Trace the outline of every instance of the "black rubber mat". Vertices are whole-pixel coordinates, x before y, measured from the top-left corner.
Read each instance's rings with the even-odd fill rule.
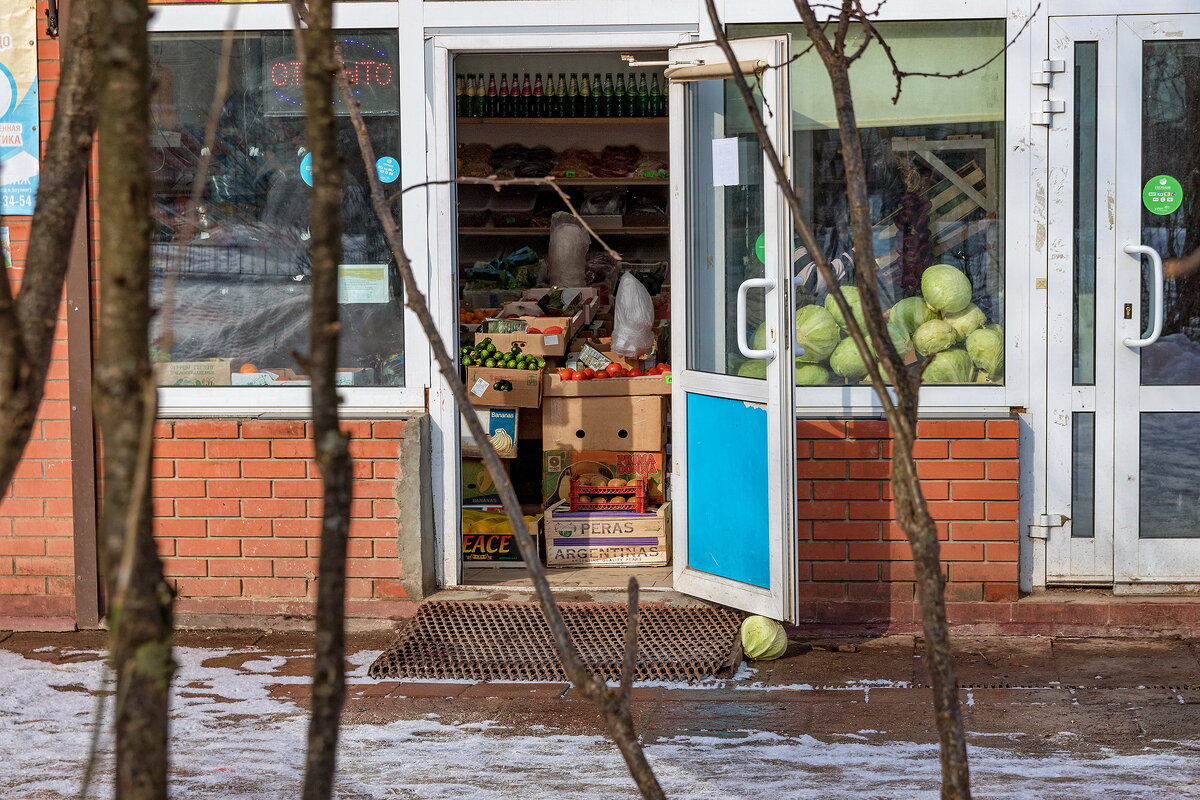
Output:
[[[491,602],[432,602],[423,604],[392,645],[370,666],[369,674],[374,678],[451,679],[482,681],[567,681],[548,627],[537,603]],[[646,604],[640,607],[638,659],[635,680],[694,681],[707,677],[731,675],[741,657],[739,632],[740,616],[730,609]],[[606,680],[618,680],[623,653],[627,611],[624,605],[615,603],[561,603],[565,623],[586,664]]]

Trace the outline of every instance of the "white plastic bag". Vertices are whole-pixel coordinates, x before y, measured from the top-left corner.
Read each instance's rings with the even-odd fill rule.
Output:
[[[627,272],[621,275],[616,295],[614,329],[612,340],[612,351],[620,355],[629,358],[640,358],[650,353],[654,346],[654,309],[652,299],[645,287],[635,276]]]
[[[555,212],[551,218],[550,238],[547,259],[548,268],[545,280],[550,286],[573,287],[581,287],[586,285],[585,278],[586,257],[589,246],[589,237],[586,231],[576,218],[567,212]]]

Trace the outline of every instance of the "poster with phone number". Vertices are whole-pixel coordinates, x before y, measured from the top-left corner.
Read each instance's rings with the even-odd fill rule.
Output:
[[[0,119],[0,215],[28,215],[33,213],[40,171],[39,128],[39,102],[37,76],[36,24],[37,18],[34,0],[0,0]]]

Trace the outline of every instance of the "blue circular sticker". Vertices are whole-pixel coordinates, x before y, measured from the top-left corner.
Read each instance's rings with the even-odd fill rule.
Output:
[[[387,184],[395,182],[400,177],[400,166],[398,161],[393,157],[389,156],[385,156],[378,159],[376,163],[376,168],[378,177],[381,182]]]
[[[300,166],[300,175],[303,180],[309,187],[313,187],[313,157],[312,153],[308,153],[301,159]]]

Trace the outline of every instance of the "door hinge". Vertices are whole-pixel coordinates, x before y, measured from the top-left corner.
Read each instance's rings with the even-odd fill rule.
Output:
[[[1043,100],[1040,104],[1040,111],[1035,111],[1032,115],[1032,124],[1042,126],[1051,127],[1053,124],[1053,115],[1066,112],[1066,103],[1062,100]]]
[[[1031,77],[1031,81],[1032,85],[1050,87],[1052,84],[1054,74],[1064,73],[1066,70],[1066,62],[1063,60],[1043,60],[1041,64],[1041,68],[1032,72]]]
[[[1030,538],[1039,539],[1049,539],[1049,529],[1054,528],[1061,528],[1069,521],[1069,517],[1061,514],[1042,514],[1034,516],[1034,521],[1029,525],[1029,534]]]

